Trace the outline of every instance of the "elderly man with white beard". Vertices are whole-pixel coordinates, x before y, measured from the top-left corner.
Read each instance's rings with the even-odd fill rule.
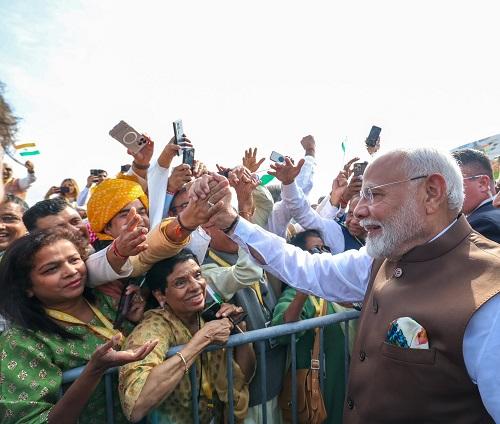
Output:
[[[288,244],[282,239],[240,218],[231,207],[227,181],[215,175],[198,180],[190,191],[193,198],[209,196],[209,203],[224,203],[222,211],[213,218],[214,223],[251,254],[263,268],[300,290],[337,302],[364,301],[354,349],[344,410],[344,423],[483,423],[500,422],[500,368],[497,360],[500,347],[500,263],[500,246],[473,231],[460,211],[463,203],[463,183],[460,169],[449,153],[429,148],[395,150],[380,156],[369,165],[364,174],[361,198],[354,212],[368,232],[366,247],[334,255],[312,255]],[[274,166],[276,176],[285,184],[293,184],[302,162],[295,166],[287,159],[286,164]]]

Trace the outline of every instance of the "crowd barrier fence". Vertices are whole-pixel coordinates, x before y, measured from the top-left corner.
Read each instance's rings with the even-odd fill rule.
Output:
[[[300,321],[246,332],[242,334],[237,334],[230,336],[228,342],[223,345],[211,345],[204,350],[211,351],[225,348],[227,357],[227,364],[232,364],[233,351],[235,347],[248,343],[255,343],[255,348],[261,351],[258,369],[262,377],[262,412],[263,424],[267,424],[266,394],[265,377],[266,373],[265,350],[265,341],[279,337],[290,336],[292,381],[292,387],[296,387],[296,334],[311,329],[320,328],[320,386],[323,393],[324,387],[324,340],[323,333],[326,326],[338,323],[344,323],[345,355],[345,375],[348,375],[350,359],[349,348],[349,327],[348,322],[359,317],[360,311],[348,311]],[[117,373],[117,368],[112,368],[107,371],[104,377],[105,383],[107,424],[114,424],[113,409],[113,399],[112,374]],[[198,395],[196,369],[192,366],[189,372],[191,385],[193,424],[199,424]],[[226,370],[228,383],[228,423],[234,424],[233,375],[233,367],[228,365]],[[84,366],[64,372],[62,383],[67,384],[75,380],[81,373]],[[297,406],[296,391],[292,391],[293,424],[297,424]],[[182,345],[171,348],[166,354],[167,358],[172,356],[182,349]],[[150,421],[154,424],[158,422],[153,411]],[[147,423],[145,419],[140,423]]]

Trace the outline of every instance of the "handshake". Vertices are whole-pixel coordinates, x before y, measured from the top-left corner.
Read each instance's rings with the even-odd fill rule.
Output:
[[[199,214],[195,214],[199,218],[196,223],[199,225],[205,224],[212,225],[222,230],[227,233],[233,229],[237,222],[239,216],[237,211],[232,207],[231,202],[232,197],[231,193],[229,180],[225,177],[216,173],[209,173],[201,176],[192,183],[189,189],[189,203],[195,209],[201,210]],[[234,175],[229,177],[235,179]]]

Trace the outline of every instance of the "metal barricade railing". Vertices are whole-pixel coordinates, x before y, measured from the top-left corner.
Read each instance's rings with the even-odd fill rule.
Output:
[[[266,391],[266,383],[265,341],[289,335],[291,343],[291,371],[292,387],[296,387],[297,369],[296,346],[296,334],[305,331],[320,327],[320,385],[322,392],[324,388],[324,327],[338,323],[344,323],[345,375],[347,380],[350,360],[349,349],[349,327],[348,322],[359,317],[360,311],[348,311],[329,315],[251,331],[230,336],[228,342],[223,345],[210,345],[204,351],[212,351],[225,348],[227,357],[228,401],[228,420],[229,424],[234,424],[233,373],[232,362],[234,347],[249,343],[256,343],[257,348],[260,352],[258,366],[262,377],[262,424],[267,424]],[[105,374],[105,384],[107,415],[107,424],[113,424],[113,397],[111,375],[116,372],[118,368],[111,368]],[[198,385],[196,373],[196,367],[192,366],[189,372],[191,387],[192,401],[193,423],[199,424],[198,397]],[[64,372],[62,383],[66,384],[75,380],[81,373],[84,367],[80,367]],[[296,391],[292,389],[292,400],[293,424],[297,424],[297,404]],[[166,354],[167,358],[172,356],[182,349],[183,345],[172,347]]]

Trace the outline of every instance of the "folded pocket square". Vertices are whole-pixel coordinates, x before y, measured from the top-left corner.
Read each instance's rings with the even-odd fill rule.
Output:
[[[386,342],[402,348],[423,349],[429,349],[428,339],[426,330],[416,321],[409,317],[402,317],[395,320],[390,323],[386,338]]]

